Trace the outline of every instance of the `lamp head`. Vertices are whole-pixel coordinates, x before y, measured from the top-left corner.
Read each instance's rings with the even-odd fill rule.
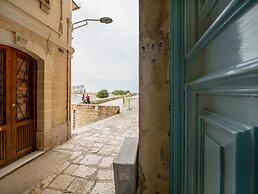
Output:
[[[109,24],[113,22],[113,20],[109,17],[104,17],[100,18],[100,20],[101,23]]]

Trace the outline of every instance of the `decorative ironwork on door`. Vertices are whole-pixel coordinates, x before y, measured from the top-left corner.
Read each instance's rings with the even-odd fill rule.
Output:
[[[21,54],[17,54],[16,78],[16,120],[17,122],[32,118],[32,104],[33,101],[32,88],[33,90],[32,83],[33,85],[31,73],[33,70],[32,71],[33,62],[27,57],[22,56]]]

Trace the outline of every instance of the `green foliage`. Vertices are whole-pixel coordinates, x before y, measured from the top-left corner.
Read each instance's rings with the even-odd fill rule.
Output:
[[[111,93],[114,95],[125,95],[130,93],[130,91],[128,90],[115,90]]]
[[[99,93],[98,91],[96,96],[99,98],[107,98],[109,95],[108,90],[104,89],[100,90]]]

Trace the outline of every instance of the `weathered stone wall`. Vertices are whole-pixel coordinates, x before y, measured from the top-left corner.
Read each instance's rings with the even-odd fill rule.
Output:
[[[118,106],[105,106],[86,104],[74,104],[76,105],[72,105],[72,113],[73,121],[72,126],[74,127],[78,127],[95,122],[102,119],[106,118],[119,113],[120,111],[120,107]]]
[[[169,77],[169,26],[169,0],[160,1],[152,0],[141,0],[140,3],[140,109],[139,124],[140,130],[139,153],[139,193],[152,194],[168,194],[170,189],[169,184],[169,156],[170,152],[169,143],[169,129],[170,113],[169,105],[170,100]]]

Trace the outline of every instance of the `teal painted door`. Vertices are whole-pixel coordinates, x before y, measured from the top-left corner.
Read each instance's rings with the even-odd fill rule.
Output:
[[[183,24],[183,54],[182,67],[184,105],[183,118],[184,122],[183,127],[183,151],[181,165],[183,175],[181,189],[186,194],[258,194],[258,188],[258,66],[258,6],[257,1],[245,0],[185,0],[182,16]]]

